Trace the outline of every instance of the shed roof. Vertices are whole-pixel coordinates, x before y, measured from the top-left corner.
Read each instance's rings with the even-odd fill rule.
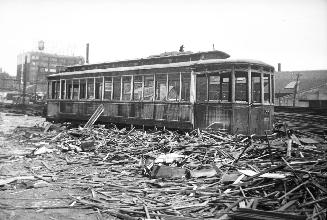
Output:
[[[294,86],[292,88],[289,86],[293,81],[295,85],[295,83],[297,80],[297,76],[299,73],[299,92],[308,90],[313,88],[318,87],[327,83],[327,70],[309,70],[305,71],[288,71],[276,72],[275,75],[275,89],[276,93],[293,93]]]

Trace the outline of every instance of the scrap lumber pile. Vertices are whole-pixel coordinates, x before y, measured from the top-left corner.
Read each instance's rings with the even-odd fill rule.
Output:
[[[66,206],[72,208],[90,208],[102,215],[114,216],[120,219],[238,219],[273,219],[326,219],[327,201],[327,144],[323,141],[288,133],[286,135],[281,132],[276,137],[256,138],[238,135],[234,136],[219,131],[197,130],[183,134],[167,130],[149,130],[106,128],[100,125],[91,129],[80,128],[64,129],[54,125],[47,125],[45,132],[33,137],[23,135],[17,130],[14,134],[35,148],[28,157],[39,158],[42,162],[41,166],[31,171],[35,179],[42,179],[51,185],[69,188],[80,188],[83,193],[76,195],[70,195],[71,202]],[[12,184],[15,180],[0,179],[0,185]]]

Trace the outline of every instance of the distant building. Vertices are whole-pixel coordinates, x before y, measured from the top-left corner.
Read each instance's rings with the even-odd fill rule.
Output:
[[[280,106],[293,106],[294,103],[296,107],[320,107],[327,108],[327,70],[312,70],[308,71],[288,71],[276,72],[275,77],[275,105]]]
[[[15,77],[11,76],[6,72],[1,69],[3,68],[0,68],[0,91],[9,91],[17,89],[17,83]]]
[[[25,61],[25,57],[27,57],[26,74],[26,82],[29,87],[36,85],[38,92],[46,92],[46,76],[50,74],[56,73],[57,66],[70,66],[80,64],[84,64],[84,58],[80,56],[72,56],[60,55],[42,52],[36,51],[34,52],[28,52],[17,55],[17,74],[16,78],[21,86],[23,83],[23,70]]]

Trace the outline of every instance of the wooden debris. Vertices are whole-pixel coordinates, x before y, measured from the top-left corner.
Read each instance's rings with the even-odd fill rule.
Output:
[[[33,176],[16,176],[18,177],[13,177],[5,179],[0,179],[0,186],[3,185],[11,183],[18,180],[33,180],[36,178]]]
[[[271,220],[305,220],[306,218],[306,216],[302,215],[297,215],[287,214],[275,212],[262,211],[258,210],[250,209],[246,209],[240,208],[233,214],[231,214],[233,220],[246,220],[250,219],[255,220],[260,220],[264,219]]]
[[[204,131],[196,130],[186,134],[166,130],[140,130],[133,127],[129,130],[115,127],[108,129],[103,126],[93,126],[96,116],[92,117],[86,127],[91,129],[76,128],[43,132],[36,138],[17,133],[17,137],[26,142],[40,143],[41,141],[49,143],[49,149],[56,149],[56,151],[33,156],[41,159],[40,169],[31,171],[33,175],[29,177],[14,177],[0,179],[0,186],[14,184],[25,178],[30,181],[32,186],[56,185],[62,187],[78,189],[85,193],[79,196],[71,196],[70,209],[83,207],[93,209],[99,219],[117,218],[122,219],[179,219],[183,220],[204,219],[223,219],[227,218],[238,219],[273,219],[325,219],[327,215],[324,211],[327,204],[327,148],[325,143],[303,140],[304,136],[290,134],[290,129],[275,138],[267,137],[263,139],[241,136],[233,136],[225,133],[208,130]],[[51,155],[52,161],[45,159]],[[99,108],[96,115],[102,114]],[[51,183],[41,182],[38,178]],[[9,160],[6,156],[1,160]]]
[[[186,175],[186,170],[182,168],[176,167],[164,166],[166,165],[158,166],[157,165],[153,167],[151,175],[152,178],[184,178]]]
[[[87,129],[91,127],[103,112],[104,111],[104,107],[103,104],[100,104],[96,110],[85,125],[84,128]]]

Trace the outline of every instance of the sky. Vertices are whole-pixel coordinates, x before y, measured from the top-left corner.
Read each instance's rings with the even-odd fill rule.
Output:
[[[90,63],[94,63],[147,57],[152,55],[170,51],[177,51],[182,44],[185,51],[195,52],[212,50],[213,48],[230,54],[232,58],[256,59],[267,63],[277,68],[277,64],[281,63],[283,71],[327,69],[327,0],[0,0],[0,67],[11,75],[16,75],[17,55],[23,52],[37,50],[38,41],[43,40],[45,44],[45,52],[49,52],[66,55],[79,55],[85,57],[86,43],[90,43]]]

